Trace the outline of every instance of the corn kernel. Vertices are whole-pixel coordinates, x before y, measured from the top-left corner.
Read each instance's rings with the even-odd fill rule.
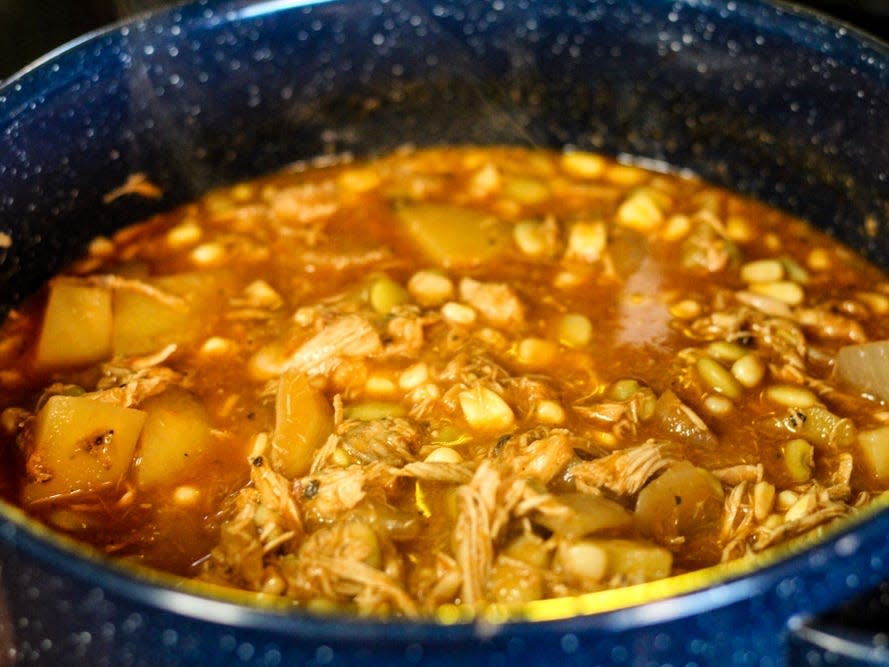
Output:
[[[200,266],[211,266],[219,264],[225,257],[225,249],[220,243],[214,242],[209,242],[200,245],[194,248],[191,253],[191,258],[194,263]]]
[[[526,255],[533,257],[538,257],[551,254],[554,249],[550,236],[542,223],[535,221],[523,221],[516,224],[513,230],[513,239],[517,247]]]
[[[512,426],[515,419],[513,411],[503,398],[491,389],[479,385],[471,389],[465,390],[459,393],[458,399],[467,422],[474,428],[485,430],[505,430]]]
[[[515,348],[515,357],[518,362],[524,365],[536,367],[545,367],[553,361],[558,352],[558,347],[553,343],[545,339],[533,337],[527,337],[518,342]]]
[[[648,172],[643,169],[630,165],[617,164],[609,166],[605,174],[605,178],[613,184],[628,187],[640,184],[649,177]]]
[[[535,412],[535,416],[538,421],[545,424],[562,424],[565,420],[565,412],[561,405],[557,402],[552,400],[542,400],[536,407]]]
[[[832,258],[830,252],[824,248],[814,248],[809,253],[806,262],[809,269],[816,271],[824,271],[830,269],[832,265]]]
[[[102,236],[98,236],[89,243],[88,251],[91,256],[98,257],[107,257],[112,255],[115,250],[115,245],[109,238]],[[4,247],[2,243],[0,243],[0,247]]]
[[[248,201],[253,198],[255,191],[254,186],[249,183],[239,183],[231,188],[229,192],[233,200],[240,202]]]
[[[196,243],[201,239],[203,232],[202,228],[194,221],[186,221],[166,231],[166,242],[172,248],[176,249],[190,246]]]
[[[390,379],[384,376],[376,375],[371,375],[365,382],[365,391],[369,394],[375,396],[389,396],[395,394],[397,388],[394,382]]]
[[[456,450],[450,447],[438,447],[428,454],[424,460],[425,462],[434,463],[449,463],[453,464],[460,463],[464,460],[461,454]]]
[[[503,196],[509,199],[519,202],[520,204],[531,205],[538,204],[546,200],[550,197],[550,192],[548,186],[544,183],[533,178],[513,177],[506,180],[503,186],[502,191]]]
[[[337,447],[331,455],[330,460],[332,464],[341,467],[348,467],[352,462],[351,456],[341,447]]]
[[[639,190],[630,195],[619,207],[616,214],[616,223],[640,232],[650,232],[660,225],[664,219],[663,213],[650,193],[643,190]]]
[[[397,282],[387,277],[383,276],[374,280],[370,287],[368,298],[371,306],[377,314],[386,315],[398,306],[408,302],[410,299],[408,291]]]
[[[418,362],[405,369],[400,375],[398,381],[398,386],[404,390],[409,390],[417,388],[429,379],[429,370],[426,362]]]
[[[279,294],[264,280],[255,280],[246,286],[244,290],[245,297],[249,302],[253,306],[271,309],[277,309],[283,305],[283,300]]]
[[[799,494],[796,493],[788,489],[786,489],[779,492],[776,499],[776,509],[783,512],[793,506],[799,500]]]
[[[750,291],[756,294],[770,298],[791,306],[798,305],[803,302],[805,295],[803,288],[797,283],[790,281],[775,281],[773,282],[755,283],[750,286]]]
[[[787,510],[784,517],[787,522],[801,519],[812,513],[817,507],[817,499],[813,493],[809,492],[800,496],[796,502]]]
[[[571,225],[565,256],[589,262],[595,262],[600,258],[607,244],[607,231],[604,222],[582,222]]]
[[[562,569],[570,576],[576,579],[600,580],[606,575],[608,564],[608,556],[606,551],[599,545],[586,541],[582,541],[574,543],[563,543],[557,553],[558,562]]]
[[[778,252],[782,247],[782,242],[779,236],[772,232],[768,232],[763,237],[763,242],[766,248],[773,252]]]
[[[701,314],[703,309],[700,303],[690,299],[685,299],[671,305],[669,308],[670,315],[679,319],[688,320],[696,318]]]
[[[716,394],[710,394],[704,400],[704,407],[707,411],[710,414],[717,417],[724,417],[731,413],[734,407],[732,401],[724,396]]]
[[[756,230],[747,219],[736,216],[731,216],[726,220],[725,227],[725,231],[727,238],[737,243],[745,243],[754,240],[756,236]]]
[[[583,179],[594,179],[599,177],[604,173],[606,166],[606,160],[601,156],[591,153],[583,151],[570,151],[563,154],[560,159],[560,166],[565,173],[576,178]]]
[[[593,430],[590,434],[592,439],[609,449],[615,449],[619,442],[618,438],[613,433],[605,431]]]
[[[785,269],[783,264],[779,260],[771,259],[754,260],[744,264],[740,268],[740,276],[743,281],[749,283],[763,283],[780,281],[784,279],[785,275]]]
[[[338,186],[351,193],[359,194],[366,193],[378,187],[380,183],[380,177],[373,169],[367,168],[353,168],[345,171],[340,174],[337,180]]]
[[[687,236],[691,229],[691,221],[689,217],[684,215],[673,215],[668,218],[664,227],[661,233],[661,237],[664,241],[673,242],[681,240]]]
[[[430,270],[422,270],[412,275],[408,282],[407,288],[412,297],[422,306],[438,306],[454,296],[454,285],[450,278],[440,273]]]
[[[477,318],[477,312],[470,306],[454,302],[448,302],[441,307],[441,314],[446,321],[451,324],[468,326],[474,323]]]
[[[747,388],[752,388],[758,385],[762,380],[765,374],[765,365],[758,354],[752,352],[746,354],[733,363],[731,368],[731,372],[741,385]]]
[[[571,289],[580,286],[586,281],[587,276],[577,272],[571,271],[559,271],[553,279],[553,286],[558,289]]]
[[[584,347],[591,342],[593,333],[593,327],[591,322],[587,316],[579,313],[568,313],[561,317],[558,324],[558,338],[561,343],[569,347],[576,348]]]
[[[473,196],[480,198],[490,196],[499,190],[502,184],[502,180],[500,172],[494,164],[490,163],[486,163],[471,176],[469,184],[469,188]]]
[[[214,336],[207,339],[203,344],[200,349],[201,354],[210,356],[226,354],[235,349],[235,343],[229,339],[217,336]]]

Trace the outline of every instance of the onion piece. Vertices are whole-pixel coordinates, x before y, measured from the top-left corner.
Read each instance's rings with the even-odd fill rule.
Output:
[[[840,349],[836,358],[835,373],[838,380],[862,393],[874,396],[885,402],[889,402],[889,340],[879,341],[845,346]]]
[[[699,449],[712,450],[718,447],[718,440],[705,422],[671,390],[666,390],[656,401],[653,417],[653,422],[662,429],[672,434],[680,442],[689,444]]]

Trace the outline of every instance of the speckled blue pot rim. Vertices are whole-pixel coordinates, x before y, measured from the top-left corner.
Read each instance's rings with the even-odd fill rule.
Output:
[[[0,86],[0,229],[13,243],[0,251],[0,307],[13,307],[83,249],[91,238],[191,199],[208,188],[251,177],[302,159],[333,153],[375,154],[408,143],[511,143],[557,147],[569,145],[686,169],[795,212],[889,268],[887,183],[889,178],[889,51],[883,43],[804,9],[749,0],[376,1],[350,0],[310,3],[271,0],[257,3],[196,3],[142,16],[85,37],[50,54]],[[604,612],[578,602],[579,616],[538,621],[429,623],[333,618],[269,610],[191,595],[173,581],[159,582],[80,555],[39,530],[28,529],[10,512],[0,512],[0,582],[10,627],[18,658],[62,665],[90,660],[98,664],[288,663],[329,664],[501,664],[519,659],[538,664],[786,664],[787,621],[816,613],[879,583],[889,570],[887,511],[881,511],[797,553],[786,553],[768,565],[671,596]],[[159,202],[123,198],[107,205],[103,197],[139,171],[165,190]]]

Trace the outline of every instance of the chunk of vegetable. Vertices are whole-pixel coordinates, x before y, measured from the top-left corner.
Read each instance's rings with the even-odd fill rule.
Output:
[[[551,555],[544,539],[537,535],[529,532],[521,534],[505,546],[503,550],[504,555],[516,559],[536,568],[548,568],[551,559]]]
[[[112,296],[110,290],[100,287],[56,283],[51,288],[36,351],[36,364],[43,368],[86,364],[110,357],[112,330]]]
[[[883,483],[889,482],[889,427],[875,428],[858,432],[858,446],[865,464],[878,480]]]
[[[541,571],[516,560],[500,558],[495,563],[491,570],[487,583],[490,596],[497,602],[511,604],[526,602],[539,599],[543,596],[544,588],[544,580]]]
[[[674,435],[682,442],[704,449],[713,449],[717,447],[718,440],[704,421],[671,390],[667,390],[656,400],[653,417],[654,423],[660,428]]]
[[[388,418],[401,417],[408,413],[406,409],[401,403],[379,401],[367,401],[351,405],[344,408],[344,416],[348,419],[353,419],[361,421],[373,421]]]
[[[136,483],[141,488],[172,481],[192,464],[198,456],[206,450],[211,441],[211,427],[205,408],[199,399],[184,389],[172,387],[162,393],[148,398],[140,406],[147,414],[140,440],[140,447],[136,463],[135,474]]]
[[[84,396],[69,396],[57,395],[49,398],[37,414],[34,423],[34,447],[29,457],[30,468],[39,470],[47,478],[30,480],[23,488],[22,501],[27,504],[54,498],[62,498],[118,485],[128,473],[138,439],[146,419],[146,412],[97,401]]]
[[[506,430],[514,424],[515,418],[513,411],[503,398],[491,389],[480,385],[460,392],[458,398],[465,419],[472,428],[491,431]]]
[[[322,445],[333,431],[333,413],[331,405],[322,392],[312,386],[305,374],[291,370],[281,376],[276,397],[276,422],[271,444],[270,460],[277,471],[290,478],[300,477],[308,473],[316,450]]]
[[[669,469],[644,487],[638,495],[635,514],[641,528],[647,534],[661,542],[705,530],[721,517],[723,506],[723,491],[720,483],[712,474],[683,460]]]
[[[783,454],[787,471],[794,482],[800,483],[808,481],[811,477],[814,464],[814,449],[810,443],[806,440],[801,438],[797,438],[786,442],[782,448]]]
[[[506,224],[494,217],[477,210],[448,205],[429,203],[411,203],[398,207],[397,215],[412,238],[430,258],[447,267],[474,265],[488,261],[502,254],[511,243],[511,231]]]
[[[631,513],[619,504],[603,497],[579,493],[567,493],[555,497],[553,505],[541,508],[533,518],[534,522],[563,537],[575,538],[606,531],[625,529],[631,526],[633,519]]]
[[[149,287],[158,290],[156,294],[129,288],[115,289],[113,301],[114,322],[113,327],[112,348],[114,355],[139,355],[158,350],[171,343],[182,343],[196,338],[204,332],[206,325],[225,300],[228,281],[224,272],[185,273],[154,279],[147,283]]]
[[[832,450],[837,449],[844,449],[854,444],[856,435],[856,427],[850,419],[839,417],[826,408],[820,405],[814,405],[804,408],[791,408],[783,418],[777,421],[777,426],[799,437],[807,440],[816,447]]]
[[[596,543],[590,540],[581,540],[576,542],[566,541],[560,543],[555,555],[554,564],[555,569],[563,574],[570,582],[583,588],[586,582],[596,583],[602,581],[606,575],[608,564],[608,554]]]
[[[603,577],[609,579],[613,577],[620,577],[629,583],[640,583],[664,578],[670,575],[672,566],[672,555],[670,551],[657,545],[639,540],[619,539],[606,539],[596,538],[582,541],[590,548],[599,549],[604,556],[605,562]]]
[[[386,276],[380,276],[373,281],[369,288],[368,298],[371,306],[376,312],[383,315],[387,314],[396,307],[410,301],[410,296],[406,289],[397,282]]]
[[[873,395],[881,400],[889,402],[889,341],[879,341],[846,346],[840,349],[837,355],[835,367],[835,373],[839,380],[863,393]]]

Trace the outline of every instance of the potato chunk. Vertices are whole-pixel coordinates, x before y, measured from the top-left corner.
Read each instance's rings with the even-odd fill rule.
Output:
[[[325,441],[333,430],[333,412],[330,404],[322,393],[311,385],[307,376],[297,371],[288,371],[281,376],[276,399],[276,423],[272,440],[271,461],[276,470],[291,479],[305,475],[309,470],[315,452]]]
[[[397,213],[407,232],[424,252],[432,259],[444,266],[468,266],[480,264],[502,255],[511,243],[511,230],[501,221],[476,209],[433,203],[412,203],[400,207]]]
[[[36,365],[43,368],[87,364],[110,356],[112,329],[112,299],[110,290],[100,287],[55,283],[51,289],[36,350]]]
[[[140,447],[135,470],[136,483],[141,488],[171,481],[188,467],[210,445],[211,427],[205,408],[200,400],[186,390],[172,386],[162,393],[145,399],[141,407],[148,414],[140,438]]]
[[[149,287],[155,289],[157,293],[126,288],[115,289],[113,304],[114,319],[112,342],[112,350],[115,355],[134,355],[145,354],[158,350],[171,343],[183,343],[194,339],[203,333],[208,323],[224,302],[229,281],[226,273],[218,271],[202,273],[185,273],[154,279],[147,283]]]
[[[129,470],[135,448],[147,414],[140,410],[125,408],[83,397],[57,395],[49,398],[36,416],[34,426],[34,448],[29,457],[30,467],[39,471],[44,479],[36,479],[28,482],[23,489],[23,502],[28,504],[43,500],[66,497],[116,486],[121,482]]]

